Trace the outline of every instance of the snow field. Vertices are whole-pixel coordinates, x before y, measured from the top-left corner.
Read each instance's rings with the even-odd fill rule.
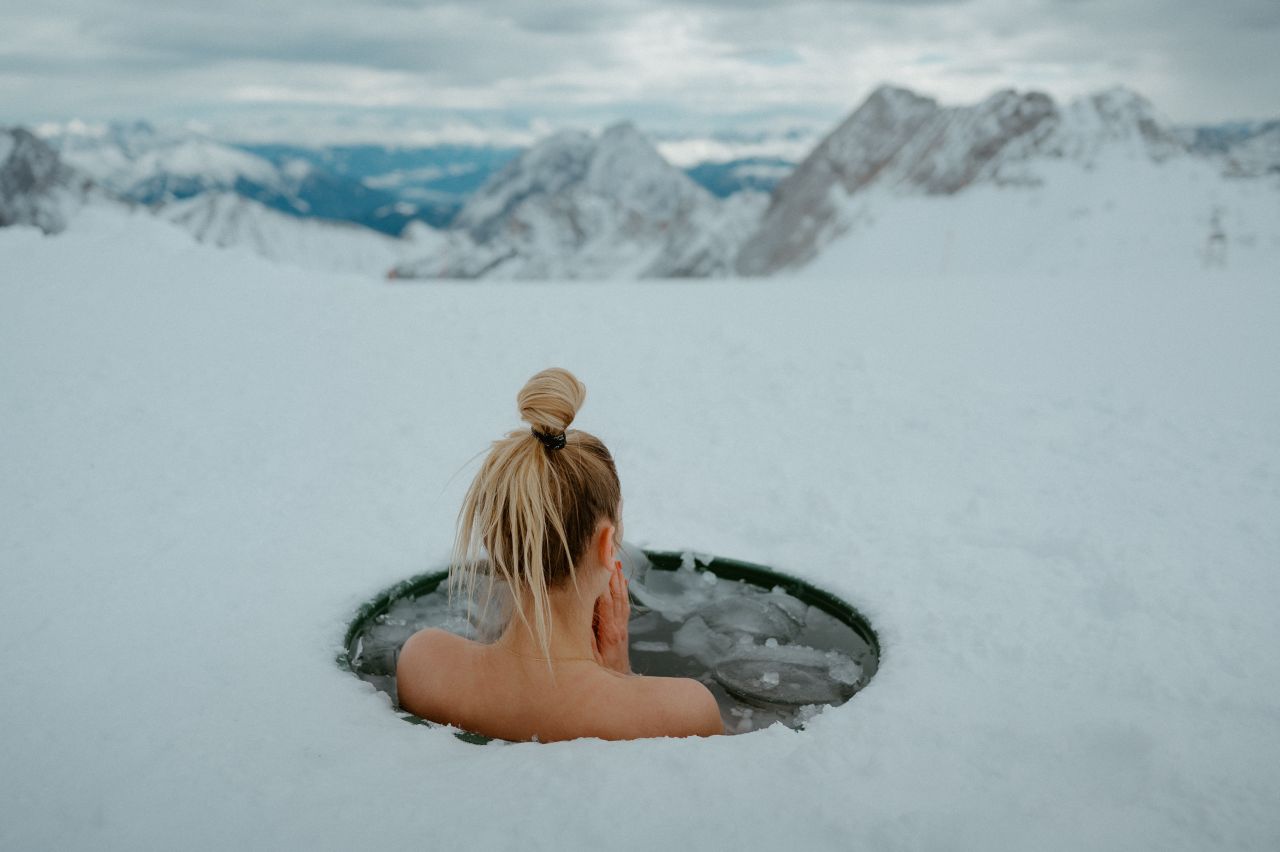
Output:
[[[1276,371],[1280,289],[1261,265],[1169,275],[866,275],[827,266],[824,278],[724,282],[392,284],[361,276],[310,273],[199,245],[162,222],[86,212],[74,228],[52,239],[24,227],[0,230],[0,756],[0,849],[267,848],[345,849],[393,844],[448,848],[804,848],[1273,849],[1280,840],[1274,797],[1280,775],[1280,633],[1273,609],[1280,593],[1280,375]],[[604,438],[620,462],[628,540],[758,561],[801,576],[855,603],[878,630],[885,654],[870,687],[797,733],[780,728],[711,740],[475,746],[398,720],[383,697],[333,664],[347,621],[361,602],[397,580],[441,564],[477,453],[518,421],[513,397],[530,374],[553,364],[574,370],[590,391],[577,425]]]

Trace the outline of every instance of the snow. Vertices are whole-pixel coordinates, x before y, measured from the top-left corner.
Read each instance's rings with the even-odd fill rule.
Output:
[[[278,172],[270,162],[256,155],[204,139],[187,139],[168,147],[147,151],[132,164],[130,170],[135,182],[157,174],[164,174],[201,179],[219,186],[230,186],[242,178],[270,187],[278,182]]]
[[[155,215],[186,230],[200,242],[223,248],[252,252],[270,260],[316,271],[361,272],[374,275],[384,273],[406,258],[417,258],[442,246],[445,236],[426,225],[407,230],[400,239],[352,223],[296,218],[231,192],[210,191],[193,197],[168,202],[155,208]]]
[[[231,188],[241,179],[268,187],[283,188],[282,172],[264,158],[214,140],[191,130],[160,132],[144,121],[133,125],[117,124],[87,132],[85,127],[46,125],[42,129],[47,141],[58,150],[63,161],[85,172],[112,189],[127,194],[141,185],[161,177],[189,179],[208,187]],[[298,181],[302,176],[292,164],[288,177]]]
[[[1062,245],[1056,277],[1038,263],[1001,270],[997,258],[943,267],[840,266],[769,280],[663,283],[388,284],[369,276],[307,271],[212,248],[154,217],[90,215],[56,238],[22,225],[0,230],[0,647],[0,849],[503,847],[541,848],[1274,849],[1279,845],[1280,647],[1280,374],[1276,372],[1280,294],[1273,268],[1243,251],[1223,268],[1153,263],[1073,273]],[[382,696],[333,664],[347,622],[361,602],[399,579],[441,565],[475,456],[517,421],[513,397],[529,374],[554,363],[576,371],[591,392],[578,424],[607,440],[620,463],[629,540],[752,560],[798,575],[856,604],[878,630],[885,650],[877,677],[847,704],[817,714],[802,733],[780,728],[706,740],[473,746],[398,719]],[[835,261],[866,248],[853,231],[826,254]],[[1074,253],[1087,270],[1091,244]]]
[[[757,195],[723,204],[663,159],[653,144],[628,122],[611,126],[595,137],[580,131],[560,131],[524,152],[470,197],[457,216],[444,246],[396,267],[397,278],[589,279],[723,275],[764,208],[765,198]]]
[[[299,184],[310,176],[314,170],[312,164],[303,158],[291,158],[284,163],[280,168],[280,174],[289,180],[295,185]]]
[[[1246,177],[1280,173],[1280,122],[1273,122],[1244,141],[1232,147],[1227,156],[1228,162],[1227,173],[1233,176]]]
[[[1083,273],[1113,275],[1130,271],[1167,280],[1203,273],[1207,267],[1227,266],[1272,280],[1280,258],[1280,180],[1231,180],[1220,177],[1217,162],[1187,156],[1157,164],[1131,157],[1127,150],[1113,149],[1099,155],[1089,170],[1067,160],[1042,160],[1033,166],[1037,185],[1005,186],[979,183],[953,196],[910,196],[879,187],[850,196],[834,188],[846,233],[832,241],[805,270],[808,276],[944,275],[1037,275],[1072,283]],[[1214,245],[1214,231],[1221,232],[1222,243]]]
[[[657,142],[658,149],[667,161],[681,168],[688,168],[704,163],[726,163],[741,159],[774,157],[794,162],[803,158],[812,148],[820,134],[817,129],[796,129],[790,132],[776,133],[763,133],[753,138],[725,138],[703,137],[667,138]]]

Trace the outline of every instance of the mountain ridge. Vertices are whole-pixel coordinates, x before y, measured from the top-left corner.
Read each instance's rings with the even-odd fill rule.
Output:
[[[630,122],[619,122],[595,136],[576,130],[558,131],[527,150],[491,178],[460,210],[443,250],[417,262],[398,264],[390,273],[397,278],[679,277],[693,275],[724,274],[736,249],[735,233],[746,231],[739,223],[754,216],[763,199],[724,204],[664,159],[654,144]]]
[[[1035,165],[1046,160],[1070,161],[1083,168],[1094,168],[1101,157],[1120,156],[1156,164],[1188,153],[1186,146],[1145,97],[1125,87],[1113,87],[1060,104],[1039,91],[998,90],[975,104],[943,107],[933,99],[894,85],[882,85],[816,146],[788,177],[777,185],[763,219],[734,262],[736,273],[760,276],[807,263],[849,226],[840,216],[848,200],[875,187],[900,195],[952,195],[978,183],[1034,186],[1043,180]]]

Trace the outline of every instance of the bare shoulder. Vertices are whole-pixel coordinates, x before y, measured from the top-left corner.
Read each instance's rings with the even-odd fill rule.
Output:
[[[401,706],[414,712],[424,709],[430,702],[430,696],[437,692],[436,680],[444,673],[452,669],[452,662],[465,651],[463,638],[437,628],[427,628],[414,633],[403,645],[397,658],[396,671],[396,682],[399,702]]]
[[[426,658],[435,659],[440,656],[456,653],[465,640],[461,637],[438,628],[425,628],[411,635],[401,648],[397,663],[397,675],[401,674],[401,667],[407,665],[411,667],[415,666]]]
[[[723,725],[718,704],[709,689],[699,681],[689,678],[653,677],[637,677],[630,680],[632,688],[639,692],[644,704],[652,709],[652,722],[659,730],[652,735],[683,736],[709,736],[723,734]]]

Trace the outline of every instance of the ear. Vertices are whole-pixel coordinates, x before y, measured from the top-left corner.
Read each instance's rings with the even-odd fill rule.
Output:
[[[615,560],[615,527],[610,521],[604,521],[598,526],[592,541],[592,553],[598,563],[608,568],[612,568]]]

